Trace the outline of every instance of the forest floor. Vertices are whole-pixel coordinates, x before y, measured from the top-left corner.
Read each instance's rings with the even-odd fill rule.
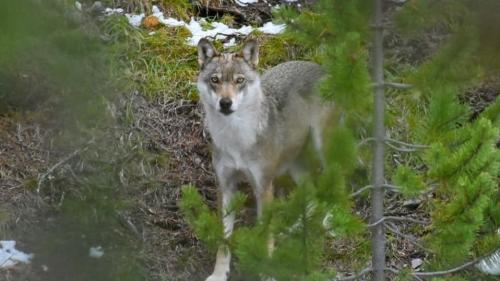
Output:
[[[80,179],[80,167],[88,164],[87,153],[100,150],[98,145],[61,150],[54,144],[54,140],[60,133],[60,128],[54,128],[45,120],[43,111],[13,112],[0,116],[0,240],[17,240],[17,248],[28,253],[36,253],[31,265],[23,265],[7,270],[0,270],[0,280],[141,280],[170,281],[203,280],[211,273],[214,257],[195,236],[185,221],[177,205],[184,185],[195,185],[212,208],[217,206],[216,184],[210,159],[210,149],[202,124],[203,113],[197,101],[181,95],[150,94],[143,89],[122,95],[115,104],[120,126],[106,131],[105,138],[119,149],[126,143],[140,153],[131,153],[122,157],[139,165],[116,170],[117,181],[124,187],[119,193],[126,206],[111,216],[115,223],[98,224],[88,227],[64,213],[65,196],[78,192],[60,186],[66,184],[73,187]],[[436,29],[422,38],[407,40],[390,30],[385,39],[387,61],[416,65],[426,59],[447,36]],[[245,7],[225,3],[227,5],[204,7],[198,13],[232,15],[238,21],[260,22],[270,20],[271,9],[264,5]],[[388,249],[390,264],[397,268],[411,267],[413,262],[426,257],[414,243],[389,234],[391,245]],[[493,78],[481,86],[464,93],[463,102],[470,104],[473,112],[479,112],[500,95],[500,81]],[[332,241],[327,246],[333,254],[328,264],[340,272],[349,272],[353,262],[344,258],[355,251],[357,247],[367,246],[356,241]],[[424,198],[409,202],[396,194],[389,194],[386,204],[388,213],[394,215],[410,214],[415,219],[425,218],[426,214],[422,207]],[[137,263],[142,268],[136,277],[113,279],[104,273],[109,266],[115,266],[120,271],[127,272],[129,264],[115,265],[126,256],[137,256]],[[94,246],[102,246],[106,252],[102,260],[88,258],[88,250]],[[364,218],[369,217],[366,197],[357,200],[357,213]],[[191,83],[195,81],[196,67],[191,63],[190,77],[183,77]],[[231,275],[231,280],[246,280],[236,273]],[[190,49],[191,62],[196,59],[195,49]],[[403,232],[412,226],[401,224],[398,229]],[[124,1],[119,1],[124,9],[131,6]],[[393,1],[388,1],[392,10],[398,7]],[[285,61],[294,57],[287,55],[278,59]],[[127,251],[116,250],[126,244]],[[294,4],[307,5],[306,1],[299,1]],[[75,177],[71,180],[62,180],[66,177]],[[105,229],[108,234],[100,234]],[[345,257],[339,261],[335,257]],[[366,264],[358,264],[359,269]]]

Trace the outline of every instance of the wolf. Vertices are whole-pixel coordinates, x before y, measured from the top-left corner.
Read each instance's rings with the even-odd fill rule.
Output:
[[[218,184],[225,238],[229,237],[233,230],[235,214],[228,208],[239,182],[246,182],[250,184],[255,197],[257,213],[257,218],[261,218],[265,206],[273,200],[273,180],[278,176],[288,172],[296,182],[303,176],[306,168],[301,158],[301,153],[310,138],[319,156],[320,161],[324,162],[322,150],[323,133],[332,110],[331,104],[323,101],[320,96],[314,94],[319,80],[325,75],[319,64],[302,61],[291,61],[280,64],[264,72],[262,76],[257,72],[259,57],[259,50],[256,40],[248,40],[240,52],[228,53],[219,53],[208,39],[201,39],[198,44],[198,60],[200,69],[197,84],[204,111],[204,124],[212,139],[212,160]],[[229,275],[231,254],[227,246],[220,246],[217,252],[216,260],[213,272],[205,281],[226,281]],[[268,247],[271,254],[274,240],[270,238]]]

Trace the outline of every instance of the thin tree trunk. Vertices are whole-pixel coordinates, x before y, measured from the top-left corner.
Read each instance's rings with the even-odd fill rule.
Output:
[[[374,103],[375,107],[374,114],[374,130],[373,134],[374,138],[374,152],[372,172],[372,181],[373,189],[371,201],[372,211],[371,223],[379,222],[382,218],[384,213],[384,207],[383,203],[384,197],[384,161],[385,139],[384,110],[385,105],[384,90],[383,59],[383,40],[382,17],[382,0],[374,0],[374,33],[372,51],[372,74],[375,85],[374,90]],[[372,227],[372,257],[373,281],[384,281],[385,259],[385,242],[384,223],[379,223]]]

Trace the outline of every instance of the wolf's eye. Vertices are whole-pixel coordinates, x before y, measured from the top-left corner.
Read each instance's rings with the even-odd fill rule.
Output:
[[[212,83],[218,83],[219,81],[218,77],[214,76],[213,75],[210,79]]]
[[[236,83],[241,84],[245,81],[245,78],[241,77],[239,77],[236,79]]]

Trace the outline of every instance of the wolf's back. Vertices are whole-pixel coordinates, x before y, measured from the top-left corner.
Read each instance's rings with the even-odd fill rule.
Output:
[[[264,94],[268,96],[273,96],[277,101],[281,102],[293,95],[299,95],[304,98],[306,98],[313,93],[313,91],[317,82],[324,74],[324,72],[319,65],[311,62],[301,61],[290,61],[278,65],[266,71],[261,78],[261,84]]]

